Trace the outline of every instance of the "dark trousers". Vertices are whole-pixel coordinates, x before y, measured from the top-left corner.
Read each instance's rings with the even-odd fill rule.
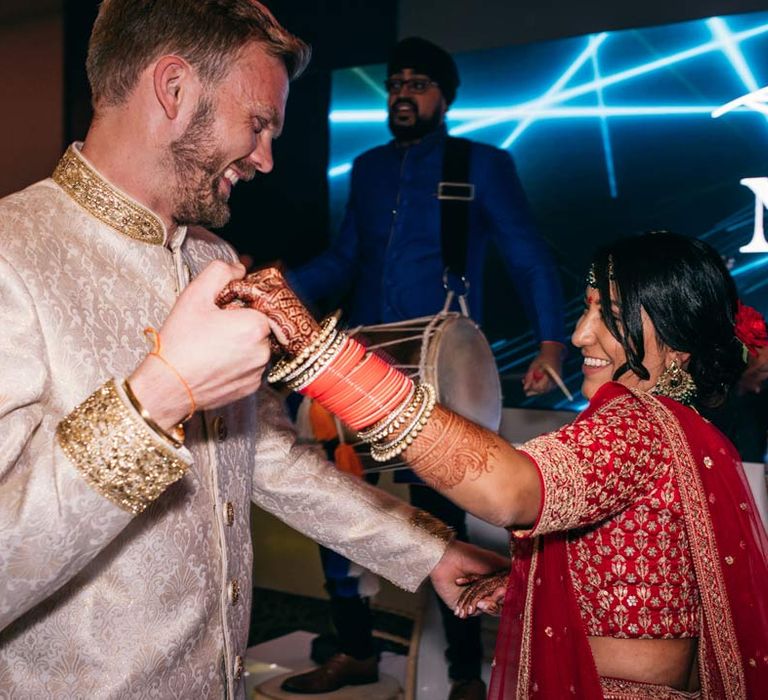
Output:
[[[331,613],[338,633],[340,650],[356,658],[365,658],[373,655],[372,623],[367,601],[359,596],[356,577],[349,576],[349,561],[337,554],[321,546],[321,557],[326,578],[326,587],[331,597]],[[480,677],[483,652],[481,641],[480,618],[458,619],[439,597],[438,602],[448,645],[445,653],[448,664],[449,677],[453,680],[462,680]],[[440,494],[428,487],[417,483],[409,486],[412,504],[432,514],[456,530],[458,539],[467,541],[466,518],[465,512]]]

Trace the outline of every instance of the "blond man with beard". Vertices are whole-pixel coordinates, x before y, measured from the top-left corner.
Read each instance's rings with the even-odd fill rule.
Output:
[[[254,501],[302,531],[412,590],[429,574],[448,600],[455,600],[457,574],[497,567],[494,557],[448,541],[442,528],[409,506],[339,474],[314,451],[297,445],[277,397],[259,388],[270,354],[267,318],[250,309],[219,310],[213,301],[220,288],[245,274],[231,248],[201,226],[224,224],[229,215],[228,196],[239,180],[272,170],[271,142],[281,131],[289,81],[303,70],[310,52],[259,4],[245,0],[106,0],[100,8],[87,57],[96,115],[84,143],[70,146],[51,177],[0,201],[0,387],[0,694],[4,697],[240,697],[251,593],[250,501]]]

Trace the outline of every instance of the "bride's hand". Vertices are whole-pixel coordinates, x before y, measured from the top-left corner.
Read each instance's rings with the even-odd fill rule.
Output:
[[[216,302],[220,307],[235,306],[248,306],[259,311],[267,316],[273,333],[278,342],[290,355],[295,356],[308,345],[320,330],[319,325],[287,284],[281,272],[276,268],[266,268],[247,275],[243,279],[230,281],[217,297]]]
[[[458,581],[457,584],[466,585],[466,587],[460,596],[454,611],[456,615],[461,618],[478,615],[484,613],[491,615],[500,615],[507,589],[509,570],[502,570],[497,572]]]

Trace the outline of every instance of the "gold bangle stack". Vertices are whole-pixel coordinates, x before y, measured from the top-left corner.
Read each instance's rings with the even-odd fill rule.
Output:
[[[295,372],[284,380],[285,384],[294,391],[300,391],[315,379],[319,373],[326,368],[339,352],[347,339],[347,334],[337,331],[331,335],[328,342],[321,347],[315,355],[311,356],[309,360]]]
[[[391,434],[403,424],[407,417],[406,413],[409,406],[413,405],[416,393],[423,390],[421,386],[413,383],[408,395],[401,404],[396,407],[391,413],[381,420],[368,428],[358,432],[359,439],[365,442],[373,443]]]
[[[177,449],[183,446],[185,438],[185,431],[182,423],[178,424],[171,429],[171,431],[167,431],[157,424],[135,395],[127,379],[123,381],[123,388],[126,395],[134,409],[138,412],[149,428]]]
[[[290,359],[286,358],[279,361],[270,371],[267,378],[270,383],[274,383],[283,381],[290,375],[295,375],[301,372],[311,363],[309,361],[334,333],[339,319],[339,313],[338,312],[323,320],[321,324],[321,330],[309,345],[305,348],[295,357]]]
[[[390,434],[389,427],[383,434],[379,432],[380,437],[371,443],[371,456],[375,461],[384,462],[391,460],[399,455],[410,446],[426,424],[436,404],[436,391],[429,383],[418,385],[410,401],[404,402],[400,412],[392,422],[407,423],[406,427],[396,435],[394,439],[385,440]]]

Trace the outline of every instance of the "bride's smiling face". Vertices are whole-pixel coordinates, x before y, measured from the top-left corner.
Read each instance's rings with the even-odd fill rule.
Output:
[[[620,342],[613,336],[602,317],[602,302],[599,292],[590,286],[585,293],[585,307],[572,336],[572,343],[581,350],[583,358],[582,370],[584,377],[581,393],[590,400],[602,385],[613,380],[614,373],[626,363],[627,357],[624,349]],[[643,363],[650,375],[648,379],[642,379],[629,369],[615,380],[628,387],[644,390],[652,388],[671,360],[670,351],[659,342],[653,325],[645,310],[641,309],[645,353]],[[615,318],[619,316],[618,306],[613,301],[611,311]]]

